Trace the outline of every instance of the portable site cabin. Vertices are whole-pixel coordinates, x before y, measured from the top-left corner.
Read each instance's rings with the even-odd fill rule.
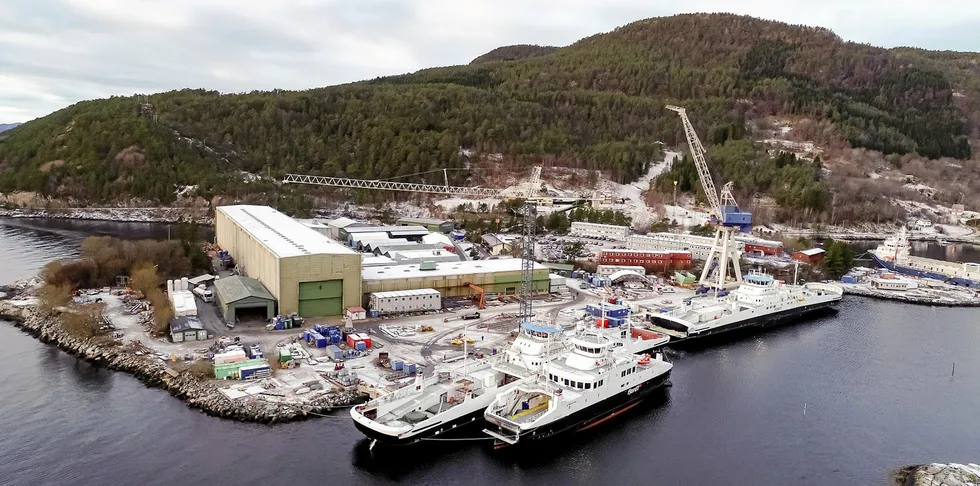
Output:
[[[399,291],[377,292],[370,293],[369,306],[372,311],[376,311],[382,314],[423,311],[421,310],[436,310],[441,309],[441,295],[439,291],[434,289],[416,289]]]

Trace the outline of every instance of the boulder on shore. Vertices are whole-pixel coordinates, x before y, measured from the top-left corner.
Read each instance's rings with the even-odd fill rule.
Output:
[[[952,463],[945,464],[939,463],[930,463],[921,465],[905,467],[896,474],[896,483],[902,486],[980,486],[980,465],[973,463],[964,464]]]

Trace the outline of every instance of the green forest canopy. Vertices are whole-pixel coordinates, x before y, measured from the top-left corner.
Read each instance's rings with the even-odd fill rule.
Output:
[[[659,141],[674,146],[684,142],[677,115],[663,109],[666,103],[685,105],[702,136],[721,147],[711,162],[744,189],[773,193],[781,205],[817,209],[826,206],[828,189],[811,166],[799,161],[773,161],[740,140],[745,117],[791,114],[831,120],[853,146],[900,154],[916,152],[929,157],[970,157],[969,124],[954,102],[952,81],[961,90],[979,89],[963,56],[930,55],[927,51],[888,50],[843,41],[827,29],[791,25],[728,14],[699,14],[647,19],[555,49],[517,46],[484,57],[472,65],[427,69],[415,73],[305,91],[273,91],[223,95],[213,91],[191,90],[81,102],[10,131],[0,143],[0,192],[23,190],[93,202],[132,197],[167,203],[180,185],[196,185],[200,196],[249,193],[281,197],[270,183],[243,181],[241,171],[277,178],[287,172],[384,179],[450,167],[453,184],[467,183],[467,164],[485,154],[500,153],[517,166],[538,162],[605,171],[621,182],[635,181],[650,160],[661,155]],[[753,157],[736,161],[724,155],[725,150]]]

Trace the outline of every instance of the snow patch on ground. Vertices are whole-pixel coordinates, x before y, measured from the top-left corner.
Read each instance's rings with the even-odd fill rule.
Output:
[[[187,185],[185,186],[178,186],[175,191],[175,195],[179,198],[185,197],[194,193],[198,187],[197,185]]]

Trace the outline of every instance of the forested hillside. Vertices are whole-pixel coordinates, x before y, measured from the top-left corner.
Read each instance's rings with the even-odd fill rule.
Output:
[[[960,56],[907,49],[892,51],[843,41],[828,30],[723,14],[677,16],[644,20],[553,50],[536,46],[508,46],[479,57],[470,65],[428,69],[410,74],[300,92],[280,91],[227,95],[201,90],[184,90],[139,97],[120,97],[79,103],[18,128],[0,143],[0,192],[26,190],[95,202],[133,196],[168,203],[178,186],[195,185],[202,196],[268,191],[270,186],[241,177],[240,171],[277,177],[286,171],[366,178],[390,178],[447,167],[461,169],[497,153],[515,167],[534,162],[603,170],[621,183],[637,179],[645,163],[660,152],[659,140],[673,147],[684,141],[677,115],[663,109],[666,103],[685,105],[705,142],[748,157],[733,168],[757,178],[751,188],[770,192],[782,187],[785,205],[819,211],[826,207],[828,190],[817,169],[797,161],[775,161],[743,140],[746,120],[779,113],[828,120],[851,145],[898,154],[915,152],[928,157],[969,158],[972,123],[963,113],[979,99],[976,66]],[[467,170],[454,170],[452,183],[466,183]]]

